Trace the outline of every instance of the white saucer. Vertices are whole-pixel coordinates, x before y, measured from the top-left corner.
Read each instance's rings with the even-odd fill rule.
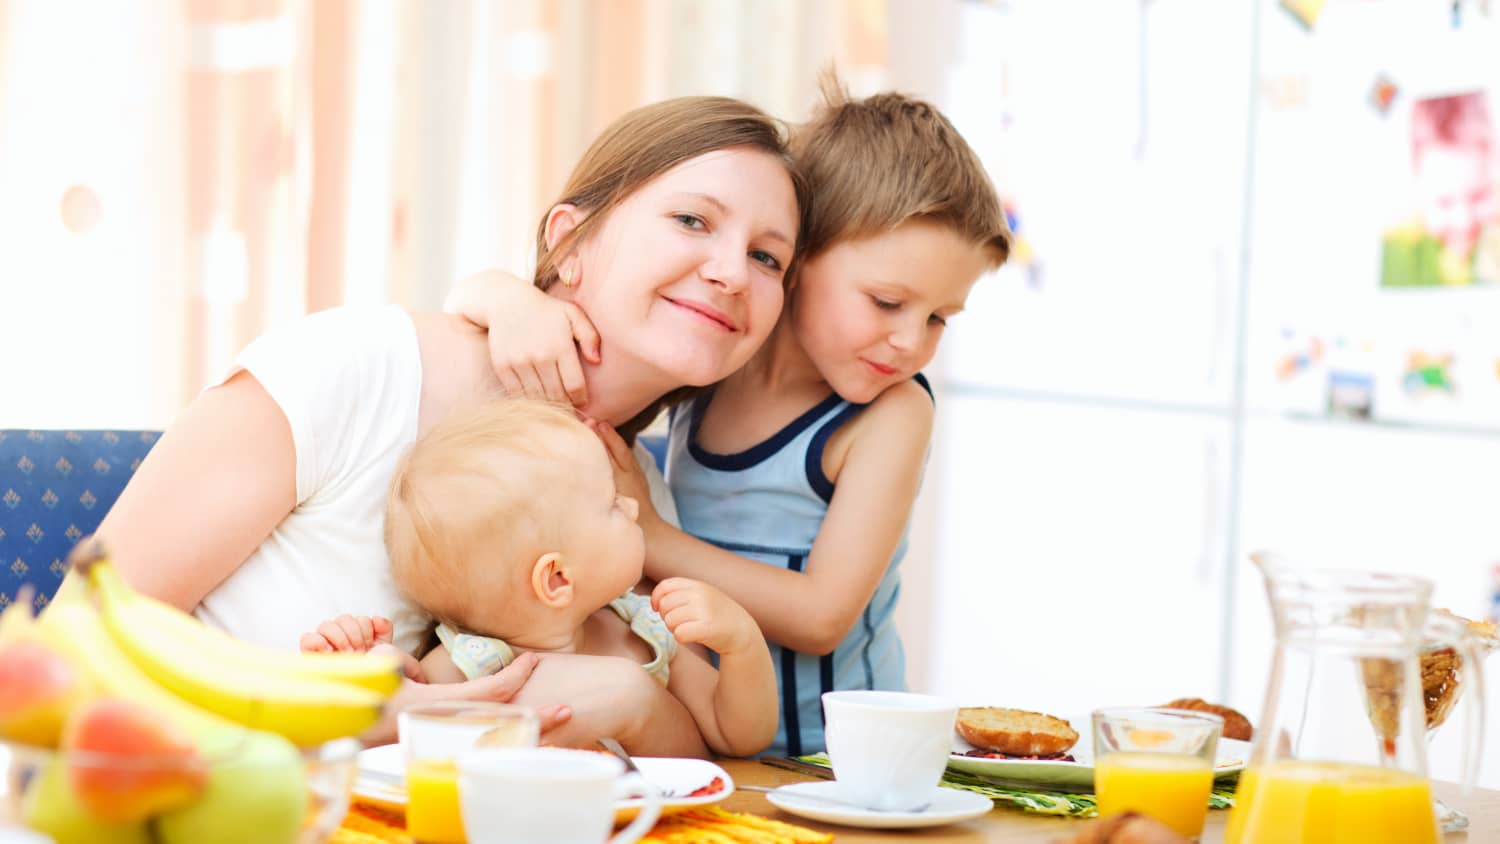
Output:
[[[769,802],[785,812],[814,820],[849,826],[871,828],[910,828],[943,825],[979,816],[994,808],[993,801],[981,795],[934,785],[931,805],[921,812],[889,812],[847,807],[798,796],[803,794],[842,798],[838,781],[800,783],[783,786],[766,795]]]

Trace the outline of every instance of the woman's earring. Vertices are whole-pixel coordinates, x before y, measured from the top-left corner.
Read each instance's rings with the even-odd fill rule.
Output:
[[[565,287],[571,287],[573,283],[574,272],[571,265],[565,265],[560,270],[560,279]]]

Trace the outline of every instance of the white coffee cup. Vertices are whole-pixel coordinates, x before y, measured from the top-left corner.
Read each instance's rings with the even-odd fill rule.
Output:
[[[926,806],[939,782],[950,753],[958,705],[949,699],[913,693],[857,690],[823,693],[822,700],[826,722],[825,735],[827,750],[842,797],[877,811],[914,811]]]
[[[541,748],[482,748],[459,755],[457,763],[461,815],[469,844],[599,844],[605,840],[613,825],[616,801],[640,796],[645,802],[635,820],[609,840],[609,844],[633,844],[652,828],[660,814],[660,791],[635,773],[624,777],[620,760],[589,751],[545,747]]]

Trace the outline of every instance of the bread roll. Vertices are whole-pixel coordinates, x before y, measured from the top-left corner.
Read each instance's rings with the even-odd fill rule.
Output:
[[[1061,844],[1189,844],[1189,840],[1155,819],[1130,812],[1105,819],[1097,819],[1080,828],[1075,836],[1064,840]]]
[[[967,707],[959,710],[956,727],[960,735],[971,744],[983,749],[1015,756],[1049,756],[1064,753],[1073,747],[1080,736],[1067,721],[1042,713],[995,707]]]
[[[1251,723],[1244,715],[1229,707],[1210,703],[1198,698],[1184,698],[1174,700],[1164,706],[1168,708],[1189,710],[1215,714],[1224,719],[1223,736],[1244,741],[1252,741],[1253,731]]]

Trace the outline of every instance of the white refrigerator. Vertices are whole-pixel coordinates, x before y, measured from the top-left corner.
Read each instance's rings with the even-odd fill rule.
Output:
[[[1500,23],[1472,4],[1330,2],[1309,21],[1274,1],[1207,4],[1190,0],[1065,4],[1019,1],[961,4],[943,107],[980,153],[1008,202],[1020,247],[1009,266],[976,286],[967,312],[953,323],[936,367],[940,421],[926,481],[935,512],[927,687],[964,700],[1080,716],[1103,704],[1156,704],[1191,695],[1227,703],[1258,719],[1271,646],[1269,611],[1248,551],[1271,548],[1315,564],[1412,571],[1437,581],[1436,603],[1473,617],[1489,612],[1500,553],[1500,285],[1484,281],[1415,287],[1393,276],[1387,242],[1411,196],[1414,102],[1479,92],[1500,113],[1500,61]],[[1449,725],[1434,742],[1434,775],[1456,779],[1459,725]],[[1488,758],[1500,759],[1500,682],[1491,692]],[[1483,781],[1500,787],[1500,764],[1490,765]]]

